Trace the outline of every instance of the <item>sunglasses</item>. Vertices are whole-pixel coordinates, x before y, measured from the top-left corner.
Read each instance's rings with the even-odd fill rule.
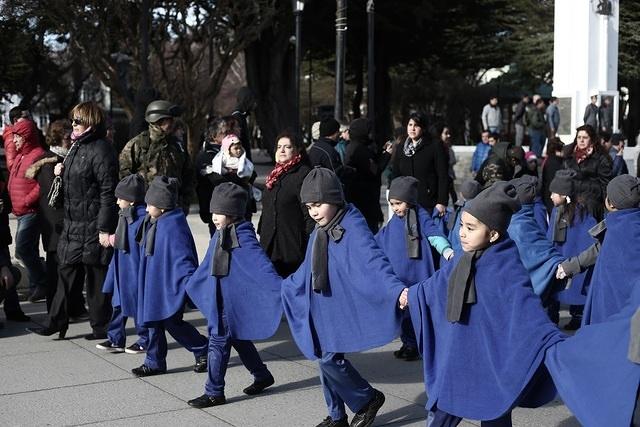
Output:
[[[84,124],[84,121],[82,119],[78,118],[73,118],[72,120],[72,124],[75,125],[80,125]]]

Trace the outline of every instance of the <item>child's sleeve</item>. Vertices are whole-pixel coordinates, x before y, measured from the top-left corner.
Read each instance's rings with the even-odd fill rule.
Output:
[[[428,236],[428,240],[431,246],[435,248],[438,253],[447,259],[453,254],[453,249],[452,251],[451,245],[447,238],[440,236]]]

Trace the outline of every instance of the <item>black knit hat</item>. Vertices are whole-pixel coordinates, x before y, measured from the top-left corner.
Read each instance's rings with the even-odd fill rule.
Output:
[[[388,198],[402,201],[414,206],[418,204],[418,185],[419,181],[415,178],[410,176],[402,176],[395,178],[391,183]]]
[[[165,176],[156,176],[151,183],[145,196],[145,202],[149,205],[151,205],[161,209],[173,209],[177,207],[178,187],[178,181],[176,178],[172,178]]]
[[[350,139],[361,141],[366,141],[369,137],[369,121],[364,118],[359,118],[352,121],[349,127],[349,135]]]
[[[627,174],[614,177],[607,186],[607,197],[610,203],[617,209],[627,209],[640,207],[640,179]]]
[[[338,132],[340,125],[338,121],[333,118],[324,118],[320,123],[319,132],[320,130],[320,137],[330,136]]]
[[[145,197],[145,181],[139,174],[132,174],[123,178],[117,185],[115,189],[115,196],[120,199],[137,204],[144,203]]]
[[[522,177],[516,178],[508,182],[515,187],[519,201],[523,204],[532,204],[537,194],[538,179],[536,177],[529,175],[523,175]]]
[[[550,192],[555,193],[566,196],[574,196],[575,186],[575,182],[577,177],[577,173],[571,169],[562,169],[557,171],[549,186]]]
[[[248,200],[248,194],[247,190],[236,184],[229,182],[225,182],[216,186],[213,191],[210,202],[210,213],[232,216],[233,217],[244,217]]]
[[[480,184],[474,179],[468,179],[462,183],[460,188],[460,192],[465,201],[469,201],[477,196],[481,189]]]
[[[320,167],[315,167],[306,176],[301,186],[300,195],[302,203],[326,203],[341,206],[345,204],[344,196],[342,189],[342,185],[335,173],[328,169]]]
[[[504,235],[508,227],[513,213],[517,212],[521,207],[515,187],[508,182],[500,181],[481,192],[472,200],[465,205],[464,210],[486,225],[491,230],[495,230]]]

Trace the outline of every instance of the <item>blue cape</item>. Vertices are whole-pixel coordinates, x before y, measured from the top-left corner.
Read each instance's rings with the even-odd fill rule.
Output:
[[[414,259],[408,257],[406,242],[406,232],[405,219],[401,218],[394,214],[387,224],[377,233],[375,237],[378,245],[383,251],[389,260],[393,270],[397,277],[409,286],[432,275],[434,272],[433,258],[431,252],[431,248],[427,237],[432,236],[444,236],[439,228],[428,214],[425,209],[419,206],[417,218],[420,236],[420,258]]]
[[[128,254],[120,250],[115,250],[107,272],[102,291],[104,293],[112,293],[111,303],[114,308],[120,306],[124,316],[129,317],[135,317],[137,309],[138,277],[139,271],[140,253],[138,245],[135,239],[138,229],[142,223],[146,214],[145,209],[145,205],[139,205],[135,207],[133,223],[128,225],[127,235],[129,251]]]
[[[573,224],[567,228],[565,243],[553,242],[553,225],[549,229],[547,233],[548,238],[560,252],[565,259],[576,256],[588,248],[596,242],[589,233],[589,230],[598,223],[595,218],[585,211],[582,218],[579,206],[575,213]],[[586,300],[587,290],[591,279],[593,268],[589,268],[585,272],[575,275],[571,280],[569,288],[555,293],[551,297],[563,304],[580,305],[584,305]],[[550,225],[554,223],[557,214],[557,208],[553,207]]]
[[[514,405],[536,407],[551,401],[557,393],[549,377],[543,378],[524,396],[520,396],[541,366],[546,350],[562,339],[562,335],[544,312],[540,300],[532,291],[529,277],[519,258],[515,243],[507,236],[488,248],[475,264],[475,282],[477,302],[465,308],[463,322],[448,322],[446,313],[448,280],[452,270],[461,257],[457,254],[454,262],[449,263],[430,278],[417,284],[409,289],[409,307],[418,342],[418,347],[423,356],[424,377],[428,398],[426,407],[429,411],[436,405],[441,410],[459,417],[483,420],[495,419],[510,410]]]
[[[181,209],[174,209],[165,213],[158,218],[153,255],[145,256],[146,236],[142,240],[140,247],[140,269],[137,314],[136,318],[141,325],[146,326],[150,322],[160,321],[169,318],[182,309],[185,298],[185,284],[198,266],[198,259],[195,244],[185,216]]]
[[[587,427],[616,426],[630,426],[636,400],[636,395],[640,381],[640,365],[632,362],[627,358],[630,335],[630,319],[640,305],[640,282],[636,282],[635,290],[621,311],[613,315],[604,322],[581,327],[574,336],[548,350],[545,363],[551,374],[562,399],[581,424]]]
[[[517,246],[520,259],[525,268],[529,274],[534,291],[538,295],[542,295],[547,288],[555,279],[556,270],[558,265],[566,259],[554,246],[550,240],[548,240],[545,234],[536,221],[534,204],[523,204],[520,210],[513,215],[508,230],[508,234]]]
[[[608,213],[606,217],[607,230],[593,272],[583,316],[583,324],[587,325],[604,321],[610,316],[620,311],[629,297],[633,289],[640,281],[640,221],[640,208],[633,208]]]
[[[543,232],[546,233],[548,228],[548,215],[546,207],[543,202],[541,197],[537,196],[534,200],[533,207],[535,219],[538,224]]]
[[[236,233],[240,246],[231,250],[231,258],[228,276],[217,278],[212,275],[212,254],[214,253],[219,231],[215,232],[210,242],[208,250],[203,261],[190,279],[186,287],[187,294],[208,320],[208,326],[217,331],[219,317],[217,295],[222,294],[224,311],[232,338],[244,340],[266,339],[273,335],[278,327],[282,316],[282,307],[280,294],[282,278],[276,273],[272,264],[257,241],[253,226],[250,222],[244,221],[236,225]]]
[[[394,339],[399,333],[401,312],[397,307],[398,297],[406,285],[394,275],[391,265],[381,249],[377,245],[362,215],[356,208],[349,204],[340,225],[346,230],[338,242],[329,239],[328,250],[329,290],[319,293],[313,292],[311,280],[312,249],[316,234],[316,229],[310,236],[304,261],[297,271],[282,282],[282,294],[284,309],[293,337],[301,351],[308,359],[315,360],[320,351],[341,353],[362,351],[383,345]]]

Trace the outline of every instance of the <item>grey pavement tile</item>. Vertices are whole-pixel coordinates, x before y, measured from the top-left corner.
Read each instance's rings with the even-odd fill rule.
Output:
[[[134,425],[138,427],[178,426],[182,425],[192,427],[229,426],[231,425],[201,410],[191,408],[188,409],[164,412],[147,415],[137,416],[89,424],[84,425],[96,426],[115,427],[128,427]]]

